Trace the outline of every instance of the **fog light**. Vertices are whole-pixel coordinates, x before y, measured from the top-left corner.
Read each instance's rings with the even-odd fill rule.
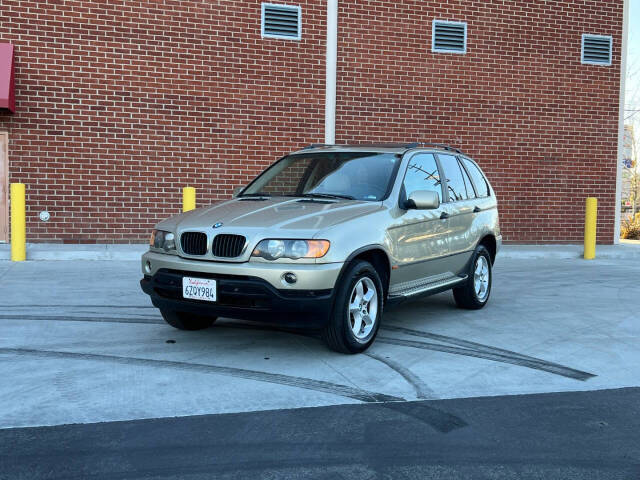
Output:
[[[151,273],[151,265],[150,261],[146,261],[144,268],[146,273]]]
[[[283,275],[284,280],[289,284],[295,284],[297,281],[297,277],[294,273],[290,272],[288,272]]]

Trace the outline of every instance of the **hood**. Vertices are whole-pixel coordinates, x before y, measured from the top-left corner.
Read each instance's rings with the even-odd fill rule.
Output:
[[[278,198],[256,199],[238,198],[195,210],[173,217],[158,224],[158,228],[179,232],[190,230],[208,231],[218,225],[215,231],[247,234],[258,231],[268,233],[268,237],[287,236],[312,238],[315,233],[324,229],[382,209],[382,202],[346,201],[330,201],[280,197]]]

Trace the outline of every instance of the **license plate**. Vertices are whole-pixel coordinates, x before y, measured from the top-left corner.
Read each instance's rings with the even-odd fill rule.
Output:
[[[183,298],[215,302],[216,300],[216,280],[210,279],[205,279],[189,277],[183,277]]]

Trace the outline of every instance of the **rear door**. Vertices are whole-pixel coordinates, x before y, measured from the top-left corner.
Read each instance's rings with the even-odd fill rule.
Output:
[[[392,271],[392,284],[415,281],[443,273],[447,271],[443,266],[442,257],[446,255],[449,249],[448,242],[448,221],[441,218],[443,211],[442,207],[434,210],[421,210],[413,209],[403,210],[401,215],[390,225],[387,233],[389,237],[391,253],[398,268]],[[422,190],[436,191],[443,202],[443,192],[439,169],[434,154],[419,152],[410,157],[403,181],[403,190],[400,201],[406,199],[413,191]]]
[[[458,273],[463,269],[475,246],[477,239],[473,232],[472,228],[476,196],[473,187],[468,175],[455,155],[438,153],[438,157],[446,182],[447,200],[443,208],[449,216],[449,266],[452,272]]]

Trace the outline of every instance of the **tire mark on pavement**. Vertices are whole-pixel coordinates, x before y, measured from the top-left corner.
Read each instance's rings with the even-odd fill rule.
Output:
[[[401,364],[383,356],[368,352],[364,354],[386,365],[401,376],[412,386],[416,393],[416,396],[420,399],[435,399],[439,398],[419,377]]]
[[[73,305],[63,304],[8,304],[4,305],[0,305],[0,308],[14,308],[18,309],[23,308],[58,308],[62,307],[67,308],[96,308],[119,309],[155,309],[157,308],[151,305],[146,306],[136,305],[104,305],[82,304]]]
[[[0,348],[0,354],[8,354],[49,358],[108,362],[125,365],[133,365],[170,368],[241,378],[307,389],[354,399],[367,403],[373,403],[399,401],[403,401],[403,398],[364,390],[330,382],[306,378],[231,367],[175,361],[151,359],[110,355],[18,348]]]
[[[474,350],[490,353],[502,354],[534,361],[543,361],[548,364],[566,368],[562,365],[545,361],[538,358],[521,354],[517,352],[465,340],[447,336],[391,325],[380,326],[381,329],[429,339],[460,346]]]
[[[486,352],[472,349],[418,341],[415,341],[382,336],[384,337],[378,337],[377,342],[382,343],[443,352],[485,359],[498,362],[512,364],[538,370],[544,371],[576,380],[585,381],[597,375],[547,362],[543,360],[531,360],[524,358],[502,354]]]
[[[159,316],[149,317],[136,314],[136,318],[110,317],[91,317],[52,315],[0,315],[0,320],[63,321],[76,322],[146,324],[153,324],[164,325],[167,323]],[[248,323],[244,321],[239,321],[226,318],[224,322],[216,322],[210,329],[225,328],[286,333],[316,338],[320,338],[316,331],[310,330],[298,329],[291,327],[274,325],[266,323]]]
[[[161,318],[155,317],[140,317],[132,318],[110,317],[78,317],[70,316],[48,315],[17,315],[0,315],[0,320],[19,320],[64,321],[94,322],[101,323],[118,323],[161,324],[165,323]]]
[[[380,328],[390,332],[396,332],[435,340],[456,345],[458,347],[427,342],[415,341],[382,336],[378,337],[377,342],[437,351],[490,360],[503,363],[512,364],[539,370],[577,380],[585,381],[596,376],[595,374],[578,370],[555,363],[524,355],[511,351],[451,337],[394,326],[385,326]],[[162,325],[166,322],[159,317],[149,317],[126,318],[118,317],[82,317],[47,315],[0,315],[0,320],[68,321],[108,323],[153,324]],[[244,328],[252,330],[269,330],[311,336],[313,332],[302,333],[298,331],[266,325],[241,324],[229,323],[214,326],[213,328]]]
[[[439,409],[421,401],[413,402],[397,402],[384,404],[383,407],[390,410],[401,413],[412,418],[429,425],[440,433],[448,433],[453,430],[468,426],[468,423],[461,418],[448,412]]]

